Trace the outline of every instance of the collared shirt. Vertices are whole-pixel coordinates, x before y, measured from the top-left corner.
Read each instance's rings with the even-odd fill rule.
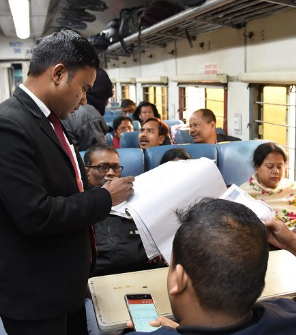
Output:
[[[37,105],[45,116],[47,119],[51,112],[48,108],[38,97],[22,84],[20,84],[19,87],[28,94]],[[63,133],[67,143],[69,146],[71,150],[77,168],[78,174],[79,172],[79,177],[82,183],[83,183],[82,179],[81,178],[81,171],[80,171],[78,162],[75,150],[73,145],[69,143],[68,139],[67,138],[64,133]],[[50,123],[54,130],[54,128],[51,122]]]

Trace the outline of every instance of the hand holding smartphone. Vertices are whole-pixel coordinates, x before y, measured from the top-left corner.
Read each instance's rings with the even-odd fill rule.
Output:
[[[126,294],[124,297],[131,319],[134,325],[136,331],[145,332],[149,332],[154,331],[158,328],[150,326],[149,322],[155,320],[158,316],[152,296],[149,294]]]

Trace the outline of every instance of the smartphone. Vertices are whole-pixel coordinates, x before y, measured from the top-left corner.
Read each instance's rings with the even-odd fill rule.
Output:
[[[149,325],[149,322],[152,321],[158,317],[158,314],[156,310],[153,298],[150,294],[125,294],[124,298],[130,315],[132,321],[134,325],[136,331],[145,332],[149,332],[154,331],[159,327],[153,327]]]

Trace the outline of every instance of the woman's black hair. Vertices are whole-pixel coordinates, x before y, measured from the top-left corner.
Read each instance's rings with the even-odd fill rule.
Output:
[[[128,121],[133,125],[132,119],[131,118],[124,115],[119,115],[121,116],[116,117],[113,122],[113,130],[116,131],[123,121]]]
[[[286,163],[288,159],[288,156],[285,150],[281,147],[275,143],[271,142],[267,142],[262,144],[258,146],[254,152],[253,157],[253,166],[255,169],[260,167],[266,158],[268,154],[276,152],[282,155],[284,162]]]
[[[133,114],[133,119],[139,121],[141,124],[142,120],[139,117],[141,110],[142,107],[145,107],[150,106],[152,108],[154,116],[155,117],[160,119],[161,117],[157,109],[155,104],[146,101],[142,101],[136,108]]]
[[[174,148],[165,152],[160,162],[160,164],[163,164],[169,161],[172,161],[178,158],[181,160],[186,160],[191,159],[191,157],[187,151],[181,148]]]

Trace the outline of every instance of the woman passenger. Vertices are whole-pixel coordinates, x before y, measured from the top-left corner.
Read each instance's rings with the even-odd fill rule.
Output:
[[[116,149],[120,148],[120,137],[121,133],[126,132],[133,132],[134,130],[133,122],[132,121],[130,117],[124,116],[119,116],[114,119],[113,124],[114,137],[113,138],[113,147]]]
[[[142,101],[137,107],[134,112],[133,115],[133,119],[139,121],[141,124],[149,118],[155,117],[160,119],[161,118],[155,105],[151,103],[146,101]]]
[[[170,161],[186,160],[191,159],[191,157],[187,151],[182,148],[174,148],[165,152],[160,162],[160,165]]]
[[[276,217],[287,224],[288,226],[293,227],[296,222],[296,189],[295,182],[285,178],[286,165],[288,158],[287,154],[283,148],[272,142],[268,142],[258,146],[253,155],[253,166],[256,171],[249,180],[240,187],[257,200],[261,200],[268,204],[276,213]]]

